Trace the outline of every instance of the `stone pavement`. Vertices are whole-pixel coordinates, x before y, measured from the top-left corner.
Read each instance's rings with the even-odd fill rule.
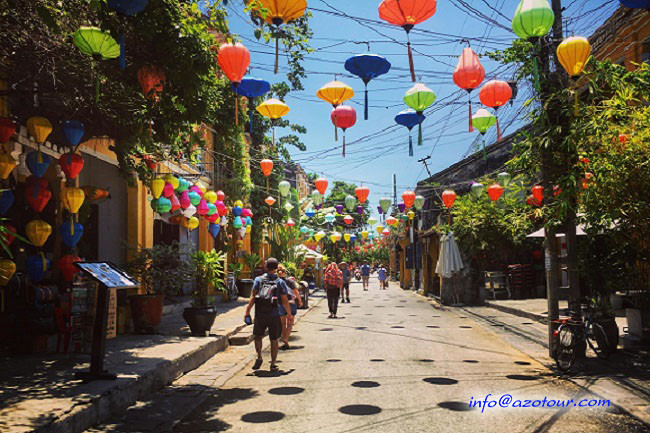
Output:
[[[163,317],[158,335],[123,335],[107,341],[105,367],[110,372],[117,373],[118,379],[114,381],[97,381],[85,383],[74,379],[74,373],[89,369],[89,355],[73,355],[51,354],[0,359],[0,370],[2,374],[0,385],[0,432],[22,433],[26,432],[61,433],[80,432],[105,419],[113,412],[126,409],[140,397],[171,383],[176,378],[202,364],[216,353],[228,347],[228,338],[241,330],[245,325],[242,319],[246,301],[240,300],[217,306],[219,313],[209,337],[192,337],[184,320],[179,312]]]

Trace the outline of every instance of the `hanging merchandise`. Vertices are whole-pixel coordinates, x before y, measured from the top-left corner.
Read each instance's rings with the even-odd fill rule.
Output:
[[[403,213],[405,211],[406,207],[405,203],[403,202],[401,202],[397,204],[398,209],[400,213]]]
[[[219,48],[217,57],[217,61],[222,70],[235,89],[239,86],[250,64],[250,54],[247,48],[242,43],[224,43]],[[236,125],[238,125],[239,105],[239,96],[235,95],[235,115]]]
[[[197,207],[197,213],[202,216],[208,215],[207,214],[209,210],[207,202],[205,199],[201,199]]]
[[[256,107],[256,110],[263,116],[267,118],[271,119],[272,129],[272,148],[275,149],[275,120],[280,118],[284,116],[289,113],[290,107],[283,102],[275,98],[271,98],[263,102],[263,103]]]
[[[171,211],[172,205],[171,200],[161,196],[160,198],[156,200],[152,200],[152,208],[153,206],[155,212],[162,215],[167,213]]]
[[[481,84],[485,77],[485,71],[477,55],[469,46],[463,50],[453,74],[453,82],[459,87],[467,91],[468,95],[469,119],[469,132],[473,132],[472,108],[471,103],[471,92]]]
[[[487,190],[490,198],[493,202],[495,202],[500,198],[504,191],[504,187],[500,185],[495,183],[495,184],[490,185]]]
[[[176,192],[181,193],[188,190],[190,186],[190,182],[185,179],[181,177],[179,178],[178,179],[178,185],[176,188]],[[166,178],[165,181],[167,181]]]
[[[368,238],[369,234],[370,233],[366,230],[364,230],[361,232],[361,236],[365,241]]]
[[[328,180],[324,178],[320,177],[315,180],[314,183],[315,186],[321,196],[321,200],[323,195],[324,196],[328,186]]]
[[[131,16],[135,15],[143,11],[146,7],[149,0],[108,0],[107,2],[109,7],[115,10],[122,15]],[[126,69],[125,52],[125,37],[124,32],[121,32],[120,37],[120,65],[121,69]]]
[[[414,205],[416,194],[412,191],[406,191],[402,193],[402,198],[406,207],[406,208],[410,209]],[[403,212],[403,210],[400,211]]]
[[[315,238],[316,242],[320,242],[320,240],[324,238],[327,235],[322,231],[320,231],[314,235],[314,240]]]
[[[395,226],[398,224],[398,220],[392,216],[388,216],[385,220],[385,223],[389,225],[390,226]]]
[[[317,97],[331,104],[333,108],[337,107],[353,97],[354,97],[354,90],[346,84],[338,80],[334,80],[326,84],[316,92]]]
[[[203,196],[204,199],[209,203],[214,204],[216,203],[218,199],[217,195],[215,191],[209,190],[211,191],[206,191],[206,192]]]
[[[349,243],[351,239],[351,234],[347,233],[345,233],[344,235],[343,233],[343,238],[346,243]]]
[[[416,77],[409,34],[414,26],[425,21],[433,16],[436,12],[437,0],[383,0],[379,6],[379,17],[383,20],[389,23],[403,28],[407,35],[407,41],[409,65],[412,81],[416,82]]]
[[[533,186],[531,191],[534,198],[536,202],[541,203],[539,204],[543,203],[544,195],[543,187],[539,185]]]
[[[180,182],[179,178],[171,174],[167,174],[169,175],[164,176],[163,180],[167,183],[171,184],[174,191],[175,191],[179,192]],[[216,193],[215,195],[215,201],[216,199]]]
[[[291,188],[291,185],[288,181],[284,180],[278,183],[278,189],[282,197],[287,197],[289,193]]]
[[[511,177],[509,173],[507,172],[502,172],[497,175],[497,177],[498,183],[502,186],[507,186],[510,182]]]
[[[244,224],[242,220],[241,216],[235,216],[233,219],[233,227],[236,229],[240,229]]]
[[[195,191],[189,191],[188,194],[190,201],[193,206],[198,206],[201,200],[201,195]]]
[[[83,203],[85,199],[85,194],[83,189],[75,187],[64,187],[61,192],[61,200],[63,205],[66,210],[73,214],[77,213],[79,209]]]
[[[187,208],[183,210],[183,216],[185,216],[185,218],[190,218],[196,214],[197,210],[195,206],[190,204]]]
[[[232,210],[233,215],[236,216],[240,216],[242,215],[243,207],[243,203],[240,201],[242,200],[236,200],[234,204]]]
[[[31,173],[33,175],[40,178],[44,176],[46,171],[49,167],[51,160],[50,155],[44,154],[39,150],[34,150],[27,153],[25,161],[25,164]]]
[[[368,121],[368,85],[371,80],[387,73],[388,73],[391,67],[391,63],[385,58],[375,54],[366,53],[356,55],[347,59],[344,66],[347,71],[359,77],[364,82],[365,90],[364,119]]]
[[[262,159],[264,160],[260,161],[260,166],[264,175],[266,179],[266,185],[267,193],[269,190],[269,176],[271,175],[273,168],[274,164],[272,160],[270,159]]]
[[[5,301],[4,297],[5,295],[5,288],[13,276],[16,270],[16,265],[12,260],[6,259],[0,259],[0,286],[2,289],[0,292],[0,312],[4,312],[5,308]]]
[[[215,204],[211,203],[207,203],[208,209],[207,214],[206,214],[208,217],[213,215],[217,215],[218,216],[217,208]],[[172,212],[174,211],[173,204],[173,198],[172,201]]]
[[[376,231],[379,235],[384,230],[384,226],[382,225],[377,225],[375,228]]]
[[[248,76],[244,76],[238,86],[233,88],[236,93],[247,98],[248,102],[249,118],[249,133],[253,135],[253,119],[254,99],[263,95],[270,91],[270,83],[261,79]]]
[[[15,198],[13,190],[3,189],[5,190],[0,190],[0,215],[4,216],[9,209],[10,209],[14,202]]]
[[[67,179],[75,179],[79,174],[83,168],[85,163],[84,159],[79,155],[72,152],[67,152],[69,153],[62,154],[59,159],[59,165],[66,176]]]
[[[65,281],[70,282],[72,281],[76,273],[80,272],[80,269],[75,266],[74,263],[82,261],[78,256],[70,254],[65,255],[58,260],[57,265],[63,276]]]
[[[291,218],[289,218],[286,223],[287,227],[294,227],[296,225],[295,221]]]
[[[265,199],[265,203],[270,207],[274,205],[276,201],[275,197],[269,196]]]
[[[442,194],[442,199],[445,206],[448,209],[452,208],[457,197],[456,193],[452,190],[445,190]]]
[[[52,228],[47,222],[40,220],[31,220],[26,226],[26,234],[29,240],[34,246],[38,247],[42,247],[50,236],[52,232]]]
[[[83,26],[74,32],[73,37],[73,42],[83,54],[90,56],[93,61],[93,70],[95,67],[95,62],[99,60],[104,60],[113,59],[119,57],[121,52],[120,47],[113,37],[109,34],[96,27],[91,27]],[[96,72],[95,100],[97,103],[99,100],[99,92],[100,80],[99,73]]]
[[[166,182],[163,178],[157,177],[159,178],[154,178],[151,182],[151,189],[152,195],[155,199],[159,198],[162,194]]]
[[[220,201],[225,201],[225,199],[226,197],[224,192],[220,190],[216,191],[217,196],[217,200]]]
[[[360,187],[355,188],[355,193],[360,203],[362,203],[362,204],[366,202],[370,192],[370,188],[362,186]]]
[[[325,215],[325,219],[328,224],[332,224],[334,222],[336,218],[332,213],[329,213]]]
[[[185,210],[186,209],[191,205],[190,197],[189,196],[189,192],[186,190],[181,193],[179,199],[181,209]]]
[[[170,212],[173,213],[181,208],[180,202],[176,194],[172,194],[170,198],[171,206]],[[216,206],[212,205],[214,208],[214,212],[212,213],[216,212]]]
[[[363,215],[364,210],[363,206],[359,205],[356,208],[357,212],[359,215]]]
[[[305,235],[309,232],[309,228],[305,226],[301,226],[299,230],[301,233],[301,234]]]
[[[484,160],[487,160],[486,147],[485,139],[485,135],[489,128],[497,123],[497,118],[484,108],[480,108],[472,117],[472,122],[474,126],[480,133],[482,137],[483,141],[483,154]]]
[[[355,125],[357,116],[356,111],[353,107],[340,105],[332,110],[331,115],[331,120],[335,127],[336,128],[341,128],[343,131],[342,156],[345,157],[346,155],[346,140],[345,133],[347,129]]]
[[[219,235],[221,228],[219,224],[211,223],[210,222],[209,228],[210,229],[208,229],[213,238],[215,238]]]
[[[345,200],[344,198],[345,207],[346,207],[348,211],[353,211],[356,205],[356,198],[350,195],[346,195]]]
[[[379,203],[384,214],[387,214],[389,209],[391,205],[391,201],[389,198],[383,197],[384,198],[380,198]]]
[[[311,198],[314,204],[317,206],[321,205],[323,202],[323,195],[318,192],[317,190],[313,190],[311,196]]]
[[[481,183],[473,182],[470,188],[471,193],[477,198],[480,198],[483,193],[485,189],[484,185]]]
[[[413,220],[415,216],[415,212],[411,210],[407,213],[407,217],[409,220]]]
[[[217,224],[220,218],[220,217],[218,213],[214,213],[214,214],[208,216],[208,219],[209,223],[216,224]]]
[[[409,132],[409,156],[413,156],[413,144],[412,140],[411,131],[416,125],[420,125],[424,121],[426,117],[422,114],[418,114],[415,110],[409,108],[400,112],[396,115],[394,119],[396,123],[407,128]]]
[[[388,227],[384,229],[381,233],[384,237],[385,237],[389,236],[391,232],[389,228]]]
[[[287,213],[290,213],[294,208],[294,207],[290,202],[286,202],[283,206]]]
[[[591,47],[587,38],[580,36],[575,36],[564,39],[558,46],[556,53],[559,61],[570,77],[575,87],[573,91],[574,95],[574,114],[576,117],[579,113],[578,97],[579,91],[577,87],[577,78],[582,72],[585,65],[589,58],[591,51]]]
[[[337,214],[341,215],[343,214],[344,206],[345,205],[336,205],[335,207]]]
[[[368,218],[367,223],[371,225],[371,226],[377,223],[379,221],[376,218],[371,216],[371,217]]]
[[[479,93],[479,97],[484,106],[494,108],[496,116],[498,108],[506,104],[512,96],[512,88],[506,81],[498,80],[491,80],[483,85]],[[501,140],[502,136],[499,122],[498,115],[496,119],[497,131],[497,139]]]
[[[315,216],[315,212],[312,208],[308,208],[305,212],[305,216],[309,219],[313,218]]]
[[[336,232],[332,232],[334,233],[330,234],[329,238],[332,243],[337,243],[340,238],[340,234]]]
[[[422,115],[424,111],[432,105],[436,101],[436,96],[434,92],[422,83],[417,83],[410,89],[406,93],[403,98],[406,105],[416,111],[416,113]],[[421,121],[418,125],[418,146],[423,144]]]
[[[51,263],[42,253],[41,254],[28,256],[25,262],[25,267],[28,275],[32,283],[37,283],[41,281],[45,278],[46,274],[50,267]]]
[[[190,192],[194,192],[200,196],[202,198],[205,191],[206,190],[202,186],[197,183],[196,183],[190,187],[189,190]]]
[[[37,213],[41,213],[51,198],[52,194],[48,187],[49,187],[48,181],[43,178],[37,178],[31,175],[25,186],[25,198],[30,207]]]
[[[263,17],[267,23],[276,26],[273,35],[276,41],[275,54],[275,60],[274,73],[278,74],[279,54],[279,40],[282,35],[280,25],[288,23],[303,16],[307,7],[307,0],[258,0],[261,7],[267,14]]]
[[[63,122],[62,123],[62,130],[66,139],[70,145],[73,149],[77,147],[80,143],[82,139],[85,132],[85,128],[83,123],[77,120],[68,120]]]

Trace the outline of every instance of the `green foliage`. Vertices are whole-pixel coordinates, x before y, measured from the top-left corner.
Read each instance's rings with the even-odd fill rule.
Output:
[[[289,227],[277,224],[269,232],[268,241],[271,247],[270,256],[275,258],[282,263],[288,262],[302,263],[305,255],[304,253],[296,252],[295,246],[299,244],[298,240],[300,236],[300,231],[295,227]]]
[[[194,273],[196,280],[196,289],[193,293],[194,303],[196,307],[208,305],[208,299],[211,289],[218,291],[225,292],[226,288],[224,278],[225,277],[224,266],[226,255],[222,252],[217,252],[213,249],[211,252],[197,251],[191,255]]]
[[[127,272],[139,279],[142,287],[149,294],[164,294],[170,296],[177,296],[182,294],[184,285],[188,282],[192,275],[192,267],[184,258],[190,252],[188,246],[175,242],[170,245],[157,245],[151,248],[131,248],[134,252],[134,256],[126,265]]]
[[[242,257],[243,262],[244,262],[250,271],[252,277],[254,273],[254,271],[261,262],[262,261],[261,257],[257,254],[252,253],[254,254],[244,254]]]

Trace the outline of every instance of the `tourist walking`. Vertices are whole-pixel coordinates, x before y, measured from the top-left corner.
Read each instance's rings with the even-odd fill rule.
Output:
[[[380,289],[386,290],[387,286],[388,286],[387,277],[387,271],[383,264],[380,264],[378,270],[378,277],[380,285]]]
[[[339,265],[342,275],[343,281],[340,293],[341,303],[346,302],[347,297],[347,303],[350,303],[350,288],[349,288],[351,276],[351,272],[346,262],[341,262]]]
[[[283,280],[277,276],[278,262],[274,257],[266,260],[266,273],[255,279],[250,300],[247,306],[244,319],[247,324],[251,323],[250,311],[255,305],[255,316],[253,332],[255,339],[255,348],[258,355],[252,369],[258,370],[263,363],[262,354],[262,348],[263,338],[267,329],[271,345],[271,360],[270,371],[278,371],[277,361],[278,347],[278,340],[282,333],[282,324],[280,316],[279,304],[283,305],[287,313],[287,320],[294,320],[287,296],[287,287]]]
[[[362,280],[363,290],[367,291],[368,290],[369,282],[370,271],[370,267],[367,261],[364,261],[362,266],[360,268]]]
[[[343,279],[341,271],[336,263],[332,263],[326,268],[324,278],[325,282],[325,286],[328,302],[329,314],[328,318],[337,318],[337,311],[339,294],[343,283]]]
[[[291,333],[297,311],[298,304],[302,308],[302,300],[299,293],[297,284],[293,276],[288,275],[287,271],[283,264],[279,264],[277,274],[285,283],[287,287],[287,294],[291,316],[288,315],[283,305],[279,305],[280,315],[282,326],[282,332],[281,337],[283,344],[279,349],[282,350],[286,350],[290,348],[288,341]]]

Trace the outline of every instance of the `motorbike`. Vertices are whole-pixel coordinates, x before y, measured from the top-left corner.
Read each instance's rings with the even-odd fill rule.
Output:
[[[360,271],[356,270],[358,271],[355,271],[354,276],[357,281],[360,281],[361,279],[361,275]]]

